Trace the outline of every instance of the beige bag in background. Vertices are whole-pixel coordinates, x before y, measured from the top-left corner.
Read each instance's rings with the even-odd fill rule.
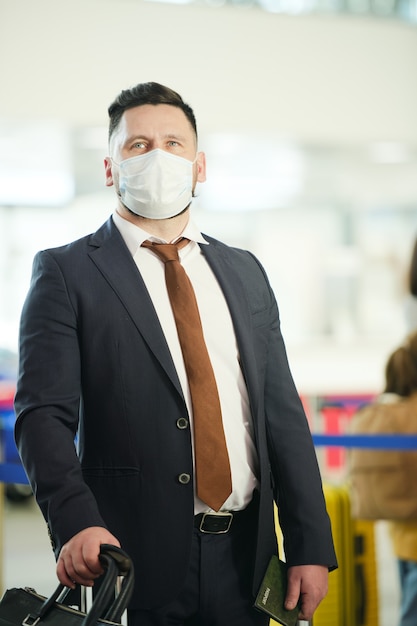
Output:
[[[391,450],[377,450],[361,448],[352,448],[348,455],[349,481],[351,496],[352,517],[359,519],[417,520],[417,451]],[[405,399],[393,394],[383,394],[376,402],[361,409],[353,416],[350,429],[350,434],[408,434],[417,435],[417,393]]]

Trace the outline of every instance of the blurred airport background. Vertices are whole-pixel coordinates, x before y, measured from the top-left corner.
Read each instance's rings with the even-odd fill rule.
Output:
[[[208,181],[199,187],[193,211],[203,230],[232,244],[252,249],[264,263],[278,298],[284,331],[296,379],[304,391],[354,385],[374,389],[381,381],[381,362],[403,334],[407,265],[417,230],[417,88],[416,73],[417,45],[416,2],[374,1],[275,1],[276,13],[267,11],[256,1],[163,3],[140,0],[74,0],[70,3],[57,3],[52,0],[0,0],[0,294],[0,346],[15,350],[19,314],[28,285],[33,255],[40,248],[59,245],[93,230],[104,221],[114,208],[113,191],[104,187],[103,157],[106,153],[107,106],[122,88],[151,79],[174,87],[194,108],[199,126],[200,148],[208,154]],[[315,366],[318,360],[332,364],[329,371]]]
[[[104,186],[103,158],[106,154],[107,107],[120,90],[143,81],[159,81],[177,90],[194,109],[199,129],[199,148],[207,154],[208,181],[199,188],[192,212],[202,230],[230,244],[250,249],[262,260],[277,296],[291,367],[314,430],[342,433],[356,404],[380,391],[386,357],[407,333],[407,272],[417,232],[417,4],[415,0],[184,0],[173,2],[137,0],[74,0],[64,3],[48,0],[0,0],[0,349],[10,355],[16,352],[19,315],[29,283],[33,255],[40,249],[63,244],[96,229],[114,209],[113,190]],[[7,503],[5,510],[7,538],[5,585],[20,544],[17,514],[37,529],[34,510]],[[394,624],[397,596],[395,565],[386,542],[382,541],[383,599],[382,626]],[[344,450],[318,450],[325,480],[341,479],[345,468]]]

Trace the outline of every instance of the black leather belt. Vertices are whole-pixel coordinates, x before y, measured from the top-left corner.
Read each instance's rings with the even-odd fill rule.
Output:
[[[238,519],[242,519],[245,513],[247,513],[247,509],[240,511],[223,512],[213,513],[200,513],[194,517],[194,527],[203,533],[216,534],[223,534],[229,532],[236,523]]]

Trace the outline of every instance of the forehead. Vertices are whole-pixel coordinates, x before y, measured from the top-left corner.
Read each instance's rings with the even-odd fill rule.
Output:
[[[178,107],[166,104],[146,104],[128,109],[123,113],[122,117],[113,137],[117,135],[119,140],[122,140],[132,136],[154,137],[163,136],[169,134],[175,135],[177,133],[187,138],[195,139],[195,133],[190,122],[183,111]]]

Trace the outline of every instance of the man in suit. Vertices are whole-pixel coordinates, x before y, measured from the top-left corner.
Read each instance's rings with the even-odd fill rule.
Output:
[[[268,617],[252,608],[255,595],[272,554],[277,553],[272,502],[277,502],[288,570],[287,609],[300,602],[300,619],[309,620],[327,591],[328,570],[337,566],[315,453],[307,421],[288,366],[276,302],[263,268],[253,255],[201,234],[189,215],[195,184],[205,182],[205,154],[198,150],[195,114],[176,92],[156,83],[144,83],[122,92],[110,106],[109,155],[105,160],[106,184],[116,190],[117,206],[113,216],[95,233],[63,247],[37,253],[30,289],[22,313],[20,337],[20,370],[16,398],[16,437],[21,457],[47,524],[57,559],[58,580],[71,587],[76,583],[90,586],[102,572],[98,559],[100,543],[120,544],[135,561],[136,585],[128,616],[130,625],[260,626],[268,623]],[[218,391],[232,479],[232,492],[218,509],[209,506],[195,493],[193,411],[186,370],[164,279],[164,263],[143,242],[176,242],[180,236],[190,241],[180,251],[180,260],[193,285]],[[73,445],[77,430],[79,451]]]

